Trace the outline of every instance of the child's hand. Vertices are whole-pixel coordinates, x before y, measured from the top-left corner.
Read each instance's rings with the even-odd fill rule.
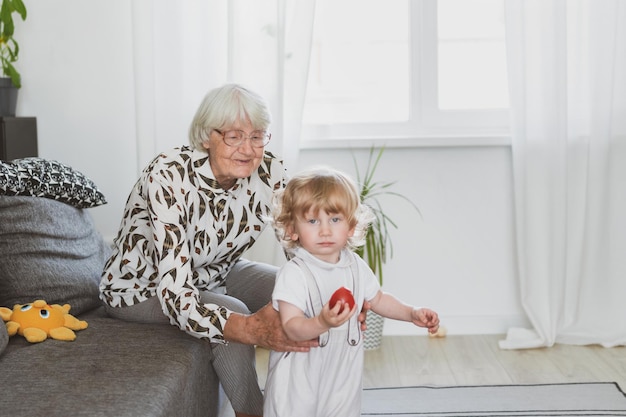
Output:
[[[347,321],[356,313],[357,307],[355,304],[351,310],[348,309],[349,305],[339,300],[331,310],[329,303],[324,305],[320,314],[319,318],[322,324],[323,325],[329,328],[336,327],[340,326]]]
[[[415,307],[412,311],[412,322],[418,326],[427,328],[429,333],[434,334],[438,331],[439,327],[439,319],[437,313],[427,308],[423,308],[415,309]]]

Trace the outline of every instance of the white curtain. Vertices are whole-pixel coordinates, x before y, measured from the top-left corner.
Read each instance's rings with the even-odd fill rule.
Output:
[[[272,137],[269,147],[280,154],[289,168],[297,166],[298,150],[298,139],[300,135],[303,105],[306,88],[313,30],[315,0],[233,0],[229,2],[230,10],[230,24],[229,29],[231,44],[229,48],[229,79],[248,85],[268,99],[273,110]]]
[[[158,152],[188,143],[188,127],[199,103],[208,90],[227,82],[227,46],[228,20],[226,2],[201,0],[170,1],[166,0],[132,0],[133,54],[136,116],[137,170],[141,170]]]
[[[512,149],[519,280],[523,306],[533,329],[512,328],[499,346],[506,349],[551,346],[555,343],[580,344],[600,344],[607,347],[626,344],[626,148],[626,2],[614,0],[505,0],[508,60],[512,115]]]
[[[173,2],[169,0],[133,0],[132,7],[135,90],[137,122],[137,170],[141,170],[149,160],[162,150],[188,143],[187,130],[198,105],[208,90],[228,82],[240,83],[263,95],[269,102],[273,118],[271,127],[272,137],[267,149],[283,157],[288,168],[297,166],[303,104],[306,88],[316,0],[188,0]],[[283,261],[284,257],[274,238],[263,237],[264,242],[255,245],[248,257],[274,263]]]

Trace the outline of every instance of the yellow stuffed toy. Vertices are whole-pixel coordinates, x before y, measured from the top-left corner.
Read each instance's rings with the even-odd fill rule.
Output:
[[[87,328],[88,325],[86,321],[80,320],[68,313],[71,307],[68,303],[62,306],[57,304],[49,305],[43,300],[37,300],[32,303],[21,305],[18,304],[14,305],[13,310],[5,307],[0,307],[0,316],[6,322],[6,326],[9,336],[17,334],[24,336],[28,342],[35,343],[44,341],[49,337],[56,340],[71,341],[75,340],[76,336],[73,330],[81,330]]]

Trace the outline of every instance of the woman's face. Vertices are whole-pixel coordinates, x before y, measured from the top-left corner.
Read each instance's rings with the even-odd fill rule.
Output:
[[[237,122],[232,126],[225,128],[219,132],[214,130],[210,132],[209,139],[202,144],[209,152],[209,161],[213,172],[218,183],[225,189],[231,188],[239,178],[245,178],[250,176],[259,166],[263,158],[264,148],[253,147],[249,139],[244,140],[239,146],[230,146],[225,143],[223,139],[223,134],[233,130],[241,130],[248,136],[255,130],[250,123],[251,122]]]

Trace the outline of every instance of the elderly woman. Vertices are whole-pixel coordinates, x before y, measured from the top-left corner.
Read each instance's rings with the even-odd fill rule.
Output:
[[[268,131],[270,116],[265,100],[239,85],[226,85],[209,92],[199,107],[190,127],[190,144],[158,155],[145,169],[130,193],[113,253],[104,270],[100,286],[101,294],[110,316],[130,321],[171,323],[192,336],[211,341],[214,357],[214,367],[237,416],[262,416],[263,398],[257,382],[254,344],[280,351],[306,351],[317,342],[292,342],[284,335],[277,312],[269,305],[277,267],[248,261],[241,258],[242,253],[252,245],[265,227],[273,192],[285,186],[286,178],[282,162],[264,149],[271,137]]]

